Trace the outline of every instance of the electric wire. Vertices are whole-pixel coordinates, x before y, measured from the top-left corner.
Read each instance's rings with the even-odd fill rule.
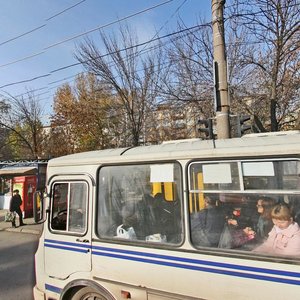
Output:
[[[21,34],[15,37],[5,41],[1,43],[0,42],[0,46],[4,45],[5,44],[20,38],[31,33],[40,29],[46,26],[46,24],[44,24],[42,25],[37,27],[31,30]]]
[[[86,60],[86,61],[81,62],[72,64],[58,68],[49,72],[52,74],[69,68],[76,66],[92,61],[96,59],[105,57],[116,53],[121,52],[132,49],[138,47],[143,46],[155,41],[169,37],[191,30],[203,27],[210,26],[210,22],[205,24],[200,24],[183,29],[180,30],[172,33],[167,34],[163,36],[159,36],[155,38],[138,44],[123,48],[119,50],[106,53],[95,58]]]
[[[1,89],[5,87],[6,87],[18,84],[29,82],[42,78],[47,77],[52,75],[50,74],[45,74],[43,75],[37,76],[33,78],[20,81],[12,83],[6,84],[2,86],[0,86]]]
[[[187,1],[188,0],[184,0],[170,17],[160,28],[152,38],[151,40],[156,37],[159,33],[168,23],[175,15],[180,9]],[[78,76],[78,73],[75,74],[71,76],[51,82],[48,83],[48,85],[49,85],[60,82],[65,81],[67,80],[75,77]],[[42,87],[44,88],[34,89],[36,90],[31,90],[31,92],[40,91],[38,90],[48,89],[48,87]],[[16,96],[14,97],[20,97],[27,94],[28,93],[23,93]],[[138,52],[141,53],[145,48]],[[56,86],[54,87],[59,87],[60,85]],[[81,3],[82,2],[78,3],[77,4],[77,5]],[[49,88],[52,89],[53,89],[53,87]],[[83,0],[85,1],[87,0]]]
[[[13,83],[8,84],[1,86],[0,87],[1,88],[9,86],[16,84],[25,83],[23,82],[28,82],[41,78],[46,77],[51,75],[49,74],[45,74],[47,75],[43,75],[35,77],[31,79],[21,81]],[[50,72],[51,74],[70,67],[81,64],[82,63],[77,63],[79,64],[74,64],[70,65],[57,69],[53,70]],[[230,16],[231,18],[234,17],[240,17],[243,15],[239,14],[234,15]],[[151,42],[152,40],[150,40],[150,41],[140,44],[141,45],[146,45],[146,44]],[[257,12],[252,13],[252,15],[257,14],[263,12],[261,11]],[[63,81],[67,78],[59,80],[57,81]],[[35,56],[39,54],[36,54],[32,56]],[[75,77],[76,75],[72,76],[70,77]],[[158,38],[156,39],[153,40],[153,41],[157,40]],[[110,55],[108,54],[110,53],[106,54],[104,55]],[[81,2],[77,4],[77,5],[81,3],[82,1]],[[165,2],[169,2],[171,1],[167,1]],[[163,37],[159,37],[161,38],[165,38]],[[170,0],[172,1],[174,0]],[[246,13],[245,15],[247,15]],[[229,19],[228,17],[227,19]],[[258,41],[257,43],[259,43]],[[55,82],[57,82],[56,80]]]
[[[143,42],[142,43],[127,47],[114,52],[106,53],[94,59],[105,57],[118,52],[122,52],[133,48],[143,46],[158,40],[162,39],[191,30],[207,26],[211,25],[209,24],[211,23],[208,23],[204,24],[200,24],[171,33]],[[33,81],[42,78],[49,76],[54,73],[80,65],[87,62],[91,60],[91,59],[84,62],[75,63],[52,70],[47,74],[42,75],[34,77],[35,78],[28,79],[21,81],[11,83],[0,86],[0,89],[6,87],[14,85]]]
[[[42,49],[44,51],[42,51],[37,54],[33,54],[23,58],[1,65],[0,64],[0,68],[6,66],[10,65],[30,59],[38,55],[42,54],[47,50],[51,48],[55,47],[69,41],[88,34],[97,30],[99,30],[108,27],[112,25],[128,19],[156,8],[166,4],[175,0],[168,0],[164,2],[147,8],[124,17],[111,22],[104,25],[99,26],[95,28],[66,39],[47,46]],[[77,6],[75,5],[59,13],[60,14],[65,11],[75,6]],[[81,3],[84,1],[80,1],[82,2],[77,3],[77,5]],[[42,26],[42,27],[47,25],[46,24]],[[28,32],[29,33],[33,31]]]
[[[27,35],[45,27],[47,24],[45,23],[30,30],[17,36],[5,41],[1,43],[0,42],[0,46],[1,46],[15,40]],[[48,21],[63,13],[80,4],[86,1],[87,0],[83,0],[63,10],[48,18],[44,21]]]
[[[148,8],[142,10],[135,13],[129,15],[108,23],[104,25],[99,26],[95,28],[79,34],[74,36],[55,43],[44,48],[43,50],[46,50],[69,41],[98,30],[105,28],[114,24],[119,23],[125,20],[133,17],[146,12],[155,8],[159,7],[175,0],[168,0],[166,1]]]
[[[48,21],[58,16],[71,9],[81,4],[87,0],[82,0],[77,3],[61,11],[50,17],[45,20]]]
[[[41,52],[30,55],[26,57],[24,57],[20,59],[14,61],[1,65],[0,64],[0,68],[3,67],[5,67],[16,63],[30,59],[37,56],[41,55],[45,53],[45,51],[41,51]]]

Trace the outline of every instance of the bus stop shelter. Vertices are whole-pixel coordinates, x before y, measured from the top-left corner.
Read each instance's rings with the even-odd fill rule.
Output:
[[[33,195],[35,191],[39,190],[41,191],[45,189],[46,173],[47,164],[47,160],[32,160],[30,161],[0,161],[0,209],[9,209],[9,205],[13,190],[18,189],[22,198],[23,202],[21,208],[24,218],[32,217],[33,211]]]

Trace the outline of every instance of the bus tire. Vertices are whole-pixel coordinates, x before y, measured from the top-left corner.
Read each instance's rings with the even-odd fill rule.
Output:
[[[91,299],[96,300],[108,300],[106,297],[100,294],[96,291],[93,289],[89,287],[85,287],[81,289],[80,289],[74,293],[71,299],[74,300],[87,300]]]

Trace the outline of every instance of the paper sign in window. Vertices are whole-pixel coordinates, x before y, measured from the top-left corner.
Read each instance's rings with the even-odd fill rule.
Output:
[[[203,182],[206,184],[227,183],[232,183],[231,170],[230,164],[213,164],[209,165],[203,165]]]
[[[172,182],[174,181],[173,170],[174,167],[173,164],[164,164],[162,165],[151,165],[150,168],[151,172],[150,177],[150,182]]]
[[[244,176],[274,176],[274,169],[273,162],[248,162],[246,163],[242,163],[243,175]]]

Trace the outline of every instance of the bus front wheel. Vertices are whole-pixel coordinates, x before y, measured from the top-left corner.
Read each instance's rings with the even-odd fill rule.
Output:
[[[89,287],[85,287],[75,292],[73,296],[72,295],[72,300],[108,300],[108,299],[91,288]]]

